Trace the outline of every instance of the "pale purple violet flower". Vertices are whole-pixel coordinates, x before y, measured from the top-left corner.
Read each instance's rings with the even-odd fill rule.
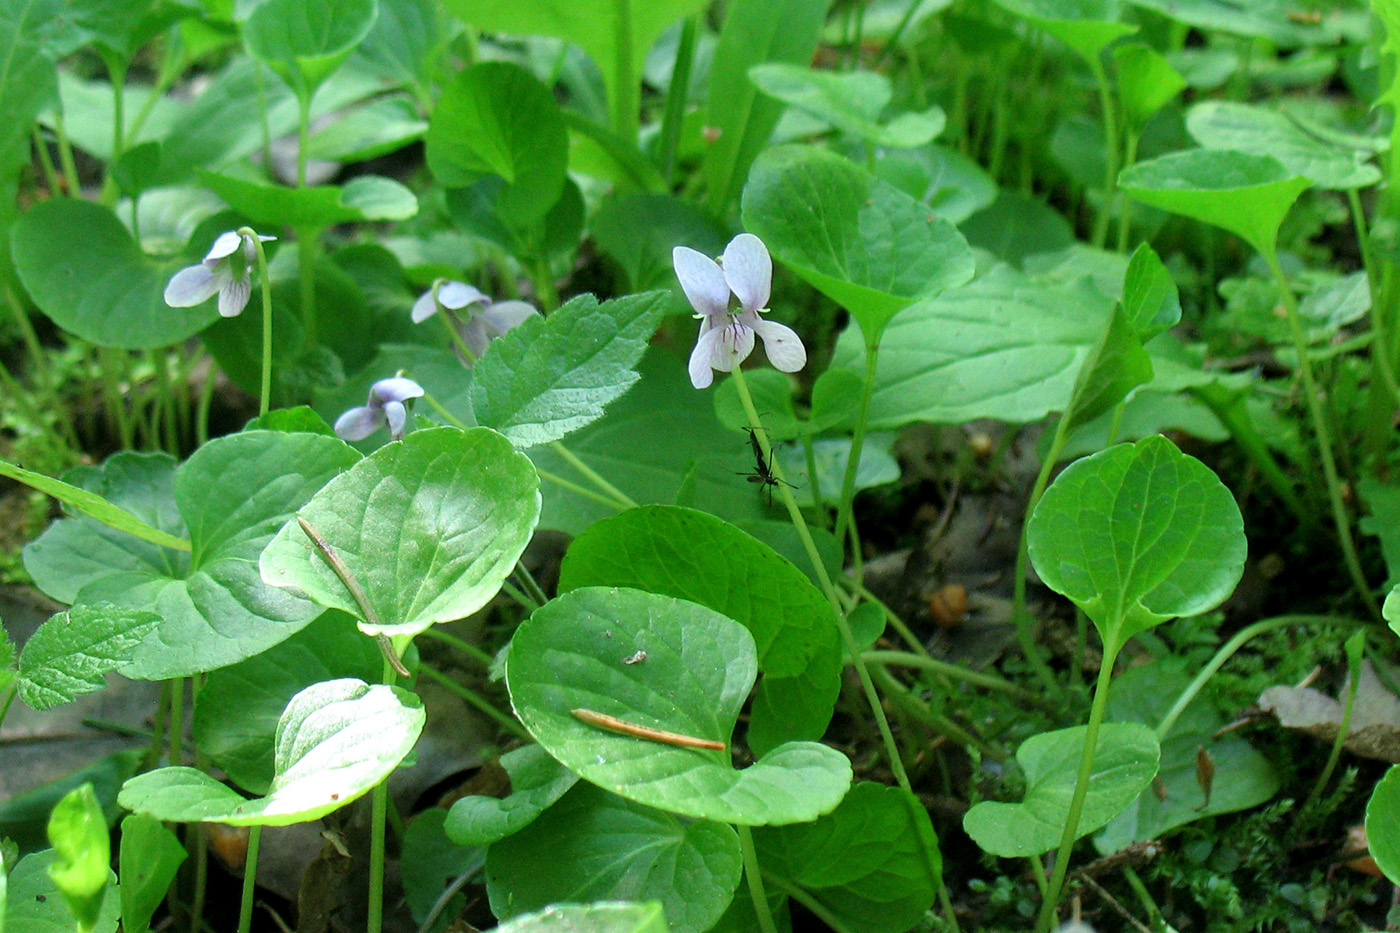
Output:
[[[673,248],[673,266],[684,292],[702,322],[688,368],[692,383],[699,390],[711,385],[714,371],[732,372],[752,353],[756,333],[763,341],[765,351],[774,368],[784,372],[796,372],[806,364],[806,351],[797,334],[789,327],[760,317],[770,297],[772,265],[768,250],[758,237],[744,232],[730,241],[718,263],[697,251],[683,246]],[[731,311],[731,294],[738,299],[739,308]]]
[[[489,342],[517,326],[539,311],[524,301],[507,301],[496,303],[478,289],[459,281],[440,280],[414,303],[411,316],[414,323],[419,323],[430,318],[441,308],[473,357],[463,361],[470,366],[486,352]]]
[[[175,274],[168,283],[164,293],[164,300],[172,307],[193,307],[218,294],[218,311],[222,317],[235,317],[243,311],[251,294],[251,268],[256,261],[257,251],[253,238],[246,234],[230,231],[220,235],[200,264],[184,268]],[[273,236],[258,235],[257,239],[265,242],[275,240]]]
[[[346,441],[357,441],[365,439],[387,423],[391,439],[398,440],[404,436],[407,420],[407,401],[424,395],[424,389],[413,380],[400,376],[378,380],[372,385],[366,406],[352,408],[344,412],[337,420],[334,426],[335,435]]]

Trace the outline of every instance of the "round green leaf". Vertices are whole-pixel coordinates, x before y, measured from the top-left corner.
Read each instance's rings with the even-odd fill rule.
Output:
[[[763,239],[772,253],[804,279],[845,308],[857,319],[868,342],[877,338],[893,316],[917,299],[969,281],[974,271],[973,255],[955,226],[894,186],[875,178],[841,157],[817,148],[793,146],[768,150],[755,162],[742,199],[745,227]]]
[[[820,71],[782,63],[770,63],[750,68],[749,77],[764,93],[830,124],[838,130],[882,147],[913,148],[926,145],[942,132],[947,119],[941,108],[935,106],[922,113],[900,113],[883,125],[878,120],[893,95],[889,79],[876,72],[859,71],[843,73]]]
[[[700,605],[636,590],[585,588],[566,593],[535,612],[516,632],[507,661],[507,681],[516,714],[551,755],[586,779],[629,799],[683,815],[747,825],[778,824],[811,820],[835,807],[851,782],[850,762],[839,751],[811,742],[790,742],[773,749],[744,771],[733,769],[728,751],[682,747],[611,731],[580,721],[571,711],[582,708],[636,725],[726,745],[757,672],[754,639],[742,625]]]
[[[447,836],[458,845],[467,846],[489,845],[517,832],[530,824],[576,783],[577,776],[554,760],[539,745],[527,745],[502,755],[499,762],[510,778],[510,793],[504,798],[469,796],[455,801],[442,827]]]
[[[571,904],[556,904],[542,911],[513,919],[495,928],[496,933],[668,933],[669,929],[661,904],[653,902],[642,904],[605,902],[585,905]]]
[[[732,827],[707,820],[689,820],[618,797],[582,782],[523,830],[490,847],[487,857],[487,886],[493,912],[504,919],[562,901],[616,900],[661,901],[671,930],[680,933],[704,933],[720,918],[739,885],[742,867],[738,837]]]
[[[74,916],[48,874],[59,857],[53,848],[31,853],[20,860],[10,872],[8,880],[8,899],[0,908],[4,910],[6,930],[12,933],[75,933]],[[120,892],[115,875],[108,868],[106,889],[98,918],[91,933],[115,933],[120,916]]]
[[[258,574],[257,557],[290,515],[329,480],[359,460],[359,454],[338,439],[321,435],[254,430],[219,438],[203,446],[177,469],[168,456],[119,454],[102,466],[70,472],[70,481],[103,495],[153,526],[190,539],[193,551],[187,554],[152,545],[84,517],[61,519],[25,549],[25,563],[38,586],[52,597],[81,606],[105,602],[130,609],[156,612],[162,619],[154,634],[137,647],[122,674],[141,679],[167,679],[219,668],[258,654],[304,627],[323,610],[309,600],[266,585]]]
[[[193,736],[199,748],[238,785],[254,793],[266,793],[275,775],[274,751],[276,728],[289,700],[300,691],[322,681],[348,677],[369,681],[380,677],[384,658],[375,640],[364,635],[344,613],[332,610],[276,646],[238,663],[210,672],[198,695],[193,716]]]
[[[913,305],[890,325],[881,346],[870,409],[871,426],[897,427],[918,419],[951,424],[987,416],[1014,423],[1034,421],[1067,405],[1079,370],[1108,323],[1112,303],[1085,281],[1066,286],[1036,283],[1007,266],[999,266],[971,283]],[[840,340],[832,365],[858,373],[864,362],[862,341],[850,330]]]
[[[1400,764],[1390,768],[1376,785],[1366,808],[1365,827],[1371,854],[1385,876],[1394,882],[1400,883]]]
[[[1082,726],[1032,736],[1019,747],[1016,756],[1025,776],[1026,790],[1022,803],[982,802],[973,806],[964,817],[963,828],[984,851],[1002,857],[1034,857],[1049,851],[1059,845],[1066,823],[1088,731]],[[1087,793],[1077,827],[1078,837],[1097,830],[1132,803],[1157,774],[1160,750],[1153,730],[1139,723],[1105,723],[1100,729]]]
[[[480,608],[497,593],[528,542],[540,514],[538,480],[531,462],[500,435],[487,429],[436,428],[412,433],[401,442],[388,444],[329,483],[297,513],[331,546],[356,578],[378,616],[378,625],[362,618],[362,628],[369,633],[417,634],[435,623],[463,618]],[[293,517],[263,552],[260,563],[263,580],[276,587],[295,588],[323,605],[362,616],[357,604]]]
[[[158,262],[144,255],[124,226],[109,209],[87,201],[65,198],[43,202],[23,214],[13,228],[11,250],[19,277],[39,308],[62,328],[94,344],[122,349],[150,349],[176,343],[208,326],[218,315],[212,304],[199,308],[170,308],[162,296],[170,276],[180,267],[178,262]]]
[[[1278,230],[1295,200],[1310,184],[1309,179],[1296,175],[1271,156],[1250,154],[1233,150],[1200,149],[1174,153],[1131,166],[1119,175],[1119,186],[1133,198],[1155,207],[1204,222],[1237,234],[1266,256],[1273,254]]]
[[[851,928],[867,933],[901,933],[916,928],[933,903],[942,866],[937,839],[924,805],[905,790],[872,782],[857,783],[834,811],[810,823],[760,828],[753,833],[763,871],[801,888]]]
[[[387,777],[411,751],[424,725],[425,714],[421,701],[409,691],[385,685],[371,685],[351,678],[319,683],[295,695],[282,716],[276,733],[276,774],[267,796],[248,800],[202,771],[186,767],[161,768],[127,780],[117,800],[123,807],[169,822],[217,822],[232,825],[284,825],[315,820],[357,799]]]
[[[401,183],[379,176],[361,175],[342,186],[322,186],[295,188],[255,182],[208,172],[199,172],[201,180],[234,210],[250,219],[258,227],[269,229],[284,226],[299,228],[319,228],[354,222],[409,219],[418,212],[417,198]]]
[[[1117,0],[995,0],[999,5],[1027,19],[1074,50],[1085,61],[1096,62],[1103,49],[1117,39],[1137,31],[1138,26],[1115,21],[1118,15]]]
[[[1200,145],[1212,149],[1228,149],[1274,158],[1293,174],[1306,177],[1323,189],[1352,189],[1369,186],[1380,179],[1381,171],[1367,160],[1369,153],[1342,148],[1307,131],[1285,114],[1261,106],[1218,100],[1202,102],[1192,107],[1187,115],[1186,129]]]
[[[1158,838],[1176,827],[1212,816],[1254,808],[1269,801],[1281,786],[1277,767],[1236,732],[1221,734],[1233,716],[1225,716],[1204,695],[1198,695],[1176,720],[1170,732],[1162,739],[1158,779],[1094,838],[1095,847],[1106,856],[1133,843]],[[1178,656],[1130,668],[1114,678],[1107,716],[1117,722],[1134,721],[1153,726],[1161,722],[1178,697],[1189,687],[1193,670]],[[1198,770],[1198,757],[1202,749],[1210,756],[1215,775],[1208,793],[1202,785]]]
[[[378,6],[376,0],[266,0],[256,7],[243,26],[243,37],[249,53],[273,69],[300,95],[309,99],[312,91],[339,66],[354,48],[367,36],[375,21]]]
[[[758,669],[764,674],[746,738],[759,755],[790,739],[820,739],[827,728],[840,686],[842,648],[830,605],[802,572],[766,545],[732,525],[707,513],[671,506],[648,506],[629,510],[594,524],[571,545],[560,570],[560,593],[586,586],[623,586],[696,602],[746,626],[756,641]]]
[[[1134,132],[1140,132],[1151,116],[1187,87],[1186,81],[1165,57],[1146,43],[1135,41],[1115,46],[1113,56],[1117,69],[1117,83],[1120,100],[1129,126]]]
[[[548,88],[523,67],[503,62],[485,62],[460,71],[443,92],[433,112],[426,140],[426,160],[439,182],[449,188],[467,187],[489,178],[501,179],[506,184],[495,200],[495,213],[517,226],[544,216],[563,193],[569,144],[560,108]]]
[[[1164,437],[1152,436],[1131,444],[1121,444],[1072,464],[1056,479],[1039,502],[1028,526],[1028,548],[1033,565],[1045,584],[1074,601],[1094,622],[1106,644],[1119,647],[1131,636],[1172,617],[1204,613],[1227,598],[1242,574],[1247,545],[1240,512],[1230,491],[1207,466],[1180,451]]]

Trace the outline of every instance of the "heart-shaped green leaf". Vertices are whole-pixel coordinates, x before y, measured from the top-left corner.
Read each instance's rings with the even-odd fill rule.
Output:
[[[842,648],[830,605],[800,570],[767,546],[736,527],[707,513],[677,507],[645,506],[596,523],[572,543],[560,570],[560,593],[586,586],[621,586],[684,599],[705,606],[748,627],[756,643],[758,668],[764,675],[753,705],[747,741],[757,755],[792,739],[819,740],[827,728],[840,686]]]
[[[1133,252],[1124,275],[1122,305],[1127,318],[1140,339],[1145,342],[1178,323],[1181,317],[1181,308],[1178,290],[1174,280],[1150,245],[1144,242]]]
[[[357,615],[367,633],[416,634],[436,623],[462,618],[482,607],[497,591],[523,551],[539,518],[540,499],[534,466],[502,436],[486,429],[437,428],[413,433],[400,442],[386,445],[330,482],[285,525],[261,555],[262,579],[276,587],[294,587],[319,603]],[[379,620],[364,619],[358,604],[300,527],[298,519],[306,521],[336,552],[363,589]]]
[[[255,8],[243,26],[243,39],[250,54],[273,69],[301,97],[309,101],[315,90],[368,34],[375,21],[378,5],[375,0],[337,0],[329,3],[322,0],[265,0]]]
[[[421,701],[409,691],[385,685],[371,685],[349,678],[315,684],[294,696],[280,720],[276,737],[276,775],[267,796],[248,800],[202,771],[186,767],[166,767],[127,780],[118,798],[123,807],[169,822],[217,822],[232,825],[284,825],[315,820],[357,799],[387,777],[411,751],[423,727],[425,715]]]
[[[1199,144],[1210,149],[1233,150],[1276,159],[1292,174],[1306,177],[1322,189],[1354,189],[1369,186],[1380,179],[1381,171],[1367,160],[1368,152],[1342,148],[1307,131],[1283,113],[1261,106],[1235,102],[1214,100],[1197,103],[1187,114],[1186,129]]]
[[[162,296],[169,278],[179,267],[178,261],[159,262],[144,255],[124,226],[109,209],[85,200],[62,198],[38,204],[22,215],[13,228],[11,248],[18,275],[39,308],[63,329],[98,345],[123,349],[149,349],[174,344],[206,327],[218,315],[212,304],[203,308],[170,308]],[[80,250],[73,249],[74,242],[83,244]]]
[[[440,5],[432,0],[395,0],[380,3],[378,15],[369,33],[353,52],[351,68],[367,71],[396,84],[416,84],[427,88],[427,74],[435,54],[446,39],[446,17]]]
[[[505,183],[494,199],[495,213],[516,227],[542,218],[563,194],[569,144],[562,114],[550,90],[525,68],[504,62],[485,62],[460,71],[446,88],[434,109],[426,140],[426,159],[437,180],[447,188],[465,188],[491,178]],[[470,19],[479,29],[484,23]]]
[[[986,416],[1014,423],[1032,422],[1066,406],[1078,372],[1108,322],[1112,306],[1102,294],[1082,281],[1072,285],[1036,284],[1009,267],[998,266],[972,283],[914,305],[892,322],[882,341],[870,410],[871,425],[891,428],[919,420],[952,424]],[[849,331],[840,340],[832,365],[860,372],[862,341]]]
[[[1187,86],[1185,80],[1166,58],[1146,43],[1135,41],[1115,46],[1113,57],[1117,67],[1117,85],[1119,97],[1129,128],[1138,134],[1153,115]]]
[[[602,417],[605,407],[629,389],[639,377],[635,369],[659,323],[669,297],[663,292],[649,292],[598,303],[591,295],[578,296],[549,315],[530,318],[495,341],[474,370],[470,397],[477,422],[506,435],[517,448],[525,449],[556,440]]]
[[[739,885],[742,867],[738,836],[730,826],[706,820],[690,820],[618,797],[587,783],[580,783],[527,827],[490,847],[487,857],[487,886],[493,912],[504,919],[557,902],[600,900],[661,901],[671,930],[680,933],[705,933],[723,914]],[[552,866],[548,872],[539,870],[544,862]]]
[[[234,210],[245,216],[260,228],[273,229],[284,226],[315,229],[355,222],[405,220],[414,216],[418,209],[417,199],[409,189],[394,180],[376,175],[361,175],[340,186],[322,186],[295,188],[256,182],[208,172],[199,172],[202,182]]]
[[[534,613],[515,633],[507,663],[507,681],[516,714],[550,754],[582,777],[629,799],[682,815],[748,825],[778,824],[811,820],[835,807],[849,786],[852,771],[845,755],[813,742],[791,742],[780,746],[743,771],[733,769],[727,747],[739,710],[752,688],[757,672],[754,639],[742,625],[700,605],[636,590],[585,587],[562,595]],[[582,709],[627,723],[721,745],[721,749],[687,747],[613,731],[580,720],[572,711]]]
[[[1122,306],[1114,311],[1103,334],[1091,350],[1078,376],[1065,412],[1066,430],[1072,430],[1110,410],[1124,400],[1133,389],[1152,380],[1153,374],[1152,363],[1133,324]]]
[[[375,641],[358,630],[352,618],[332,609],[278,645],[238,663],[210,672],[195,701],[192,731],[199,750],[241,787],[253,793],[266,793],[275,775],[275,737],[278,723],[290,699],[301,690],[320,682],[349,677],[368,681],[380,678],[384,656]]]
[[[1068,818],[1088,729],[1082,726],[1037,735],[1025,741],[1015,754],[1027,781],[1022,803],[984,801],[973,806],[964,817],[963,828],[984,851],[1002,857],[1034,857],[1049,851],[1059,845]],[[1088,788],[1076,831],[1080,837],[1101,827],[1127,807],[1147,787],[1157,773],[1160,750],[1153,730],[1139,723],[1105,723],[1099,731]]]
[[[703,0],[541,0],[524,4],[515,0],[446,0],[445,5],[450,12],[477,29],[523,35],[547,35],[577,44],[591,57],[601,71],[615,112],[619,99],[631,99],[636,89],[619,86],[624,82],[636,83],[647,51],[665,28],[680,18],[705,7]]]
[[[57,856],[48,869],[49,875],[78,922],[79,931],[90,931],[97,923],[103,907],[105,892],[110,876],[110,838],[108,825],[91,783],[86,783],[71,791],[58,801],[48,819],[48,836]]]
[[[903,192],[833,153],[810,147],[791,146],[769,150],[756,161],[744,191],[743,212],[746,227],[765,241],[771,253],[819,290],[847,309],[858,321],[867,342],[877,340],[892,317],[918,299],[967,282],[974,272],[973,256],[964,239],[952,224]]]
[[[587,905],[571,904],[556,904],[539,912],[515,918],[496,927],[496,933],[666,933],[670,930],[661,904],[654,902],[643,904],[604,902]]]
[[[20,659],[18,689],[20,698],[33,709],[44,710],[72,701],[79,695],[101,690],[105,685],[105,675],[129,662],[135,649],[161,622],[160,616],[151,612],[105,604],[75,607],[52,617],[38,628],[26,643]]]
[[[1119,6],[1115,0],[995,0],[999,5],[1027,19],[1074,50],[1079,57],[1096,64],[1101,51],[1117,39],[1137,31],[1137,26],[1116,21]]]
[[[923,804],[904,790],[871,782],[857,783],[834,811],[810,823],[760,828],[753,833],[763,871],[803,890],[850,928],[866,933],[902,933],[916,927],[933,903],[942,866],[937,838]]]
[[[1131,444],[1121,444],[1072,464],[1056,479],[1039,502],[1029,523],[1027,538],[1031,560],[1044,583],[1072,600],[1088,615],[1113,653],[1130,637],[1172,617],[1206,612],[1228,597],[1242,573],[1246,550],[1241,514],[1231,493],[1206,465],[1182,453],[1164,437],[1152,436]]]
[[[888,78],[876,72],[858,71],[841,73],[815,70],[782,63],[770,63],[750,68],[749,77],[766,94],[830,124],[838,130],[882,147],[913,148],[926,145],[942,132],[947,119],[941,108],[935,106],[922,113],[901,113],[882,125],[879,118],[891,99],[892,89]]]
[[[305,626],[322,611],[314,603],[264,584],[258,574],[257,558],[273,535],[322,485],[360,459],[358,454],[338,439],[321,435],[251,430],[208,442],[178,468],[166,455],[118,454],[101,466],[70,471],[69,481],[100,494],[158,529],[190,538],[193,549],[188,555],[150,544],[83,517],[60,519],[24,550],[25,565],[38,586],[52,597],[79,607],[105,602],[131,609],[155,612],[163,618],[154,635],[138,647],[122,674],[141,679],[166,679],[223,667],[266,650]]]
[[[454,803],[443,825],[443,830],[452,841],[463,846],[491,845],[527,826],[568,791],[577,782],[577,776],[552,758],[539,745],[529,745],[504,753],[498,762],[510,778],[510,793],[504,797],[467,796]]]
[[[164,899],[180,865],[188,855],[174,834],[160,822],[144,814],[131,814],[122,821],[119,865],[121,878],[120,895],[123,933],[148,933],[151,917]]]
[[[1290,172],[1274,157],[1227,150],[1200,149],[1174,153],[1131,166],[1119,175],[1119,188],[1143,203],[1220,227],[1242,237],[1264,256],[1273,255],[1278,230],[1295,200],[1310,184],[1308,179]]]
[[[1371,853],[1384,875],[1395,883],[1400,877],[1400,764],[1391,767],[1376,785],[1366,807],[1365,826]]]

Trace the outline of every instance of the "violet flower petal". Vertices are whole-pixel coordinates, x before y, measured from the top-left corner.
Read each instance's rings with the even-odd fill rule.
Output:
[[[398,401],[390,401],[385,403],[383,411],[388,423],[389,433],[392,440],[400,440],[404,436],[407,418],[407,410],[403,403]]]
[[[338,418],[334,426],[335,435],[348,442],[363,440],[375,432],[384,421],[386,415],[381,409],[362,406],[349,409]]]
[[[534,316],[539,316],[539,312],[527,302],[515,300],[494,303],[477,314],[476,318],[482,322],[489,337],[494,338],[500,336]]]
[[[673,249],[673,265],[678,279],[692,307],[701,315],[711,315],[726,312],[729,304],[730,288],[720,267],[711,259],[688,247],[678,246]]]
[[[410,399],[424,396],[424,389],[415,381],[406,377],[397,376],[379,380],[373,384],[370,391],[371,405],[386,405],[392,402],[400,403]]]
[[[761,240],[755,235],[743,233],[731,240],[724,252],[722,262],[723,273],[729,287],[739,299],[741,306],[747,311],[758,311],[766,307],[771,293],[772,265],[770,254]]]
[[[791,373],[799,371],[805,366],[807,358],[804,345],[795,331],[785,325],[764,319],[752,312],[747,312],[741,316],[742,322],[754,330],[763,341],[765,353],[770,363],[779,371]]]
[[[688,369],[692,384],[697,389],[705,389],[713,383],[713,373],[711,362],[715,348],[723,335],[723,327],[715,325],[716,317],[706,317],[702,322],[697,340],[689,360]]]
[[[249,276],[245,274],[243,278],[239,279],[228,278],[219,290],[218,312],[223,317],[230,318],[238,316],[245,309],[251,294],[251,284]]]
[[[219,276],[207,266],[200,264],[181,269],[170,280],[164,292],[164,301],[171,307],[192,307],[203,303],[219,291],[222,283]]]
[[[446,281],[438,289],[438,301],[442,306],[451,310],[459,310],[475,303],[487,304],[491,300],[483,293],[474,287],[458,281]]]

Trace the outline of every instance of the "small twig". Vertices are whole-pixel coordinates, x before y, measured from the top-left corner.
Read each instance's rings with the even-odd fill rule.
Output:
[[[377,628],[381,624],[378,616],[359,582],[332,545],[323,537],[299,514],[296,520],[328,566],[346,588],[356,603],[367,623]],[[411,677],[388,636],[381,631],[374,636],[386,660],[401,677]]]
[[[580,708],[570,710],[573,716],[590,725],[627,735],[673,746],[724,751],[727,747],[725,743],[661,730],[633,723],[591,710]]]
[[[1152,929],[1145,925],[1124,908],[1113,896],[1089,876],[1082,876],[1081,880],[1092,889],[1116,912],[1141,933],[1152,933]]]

